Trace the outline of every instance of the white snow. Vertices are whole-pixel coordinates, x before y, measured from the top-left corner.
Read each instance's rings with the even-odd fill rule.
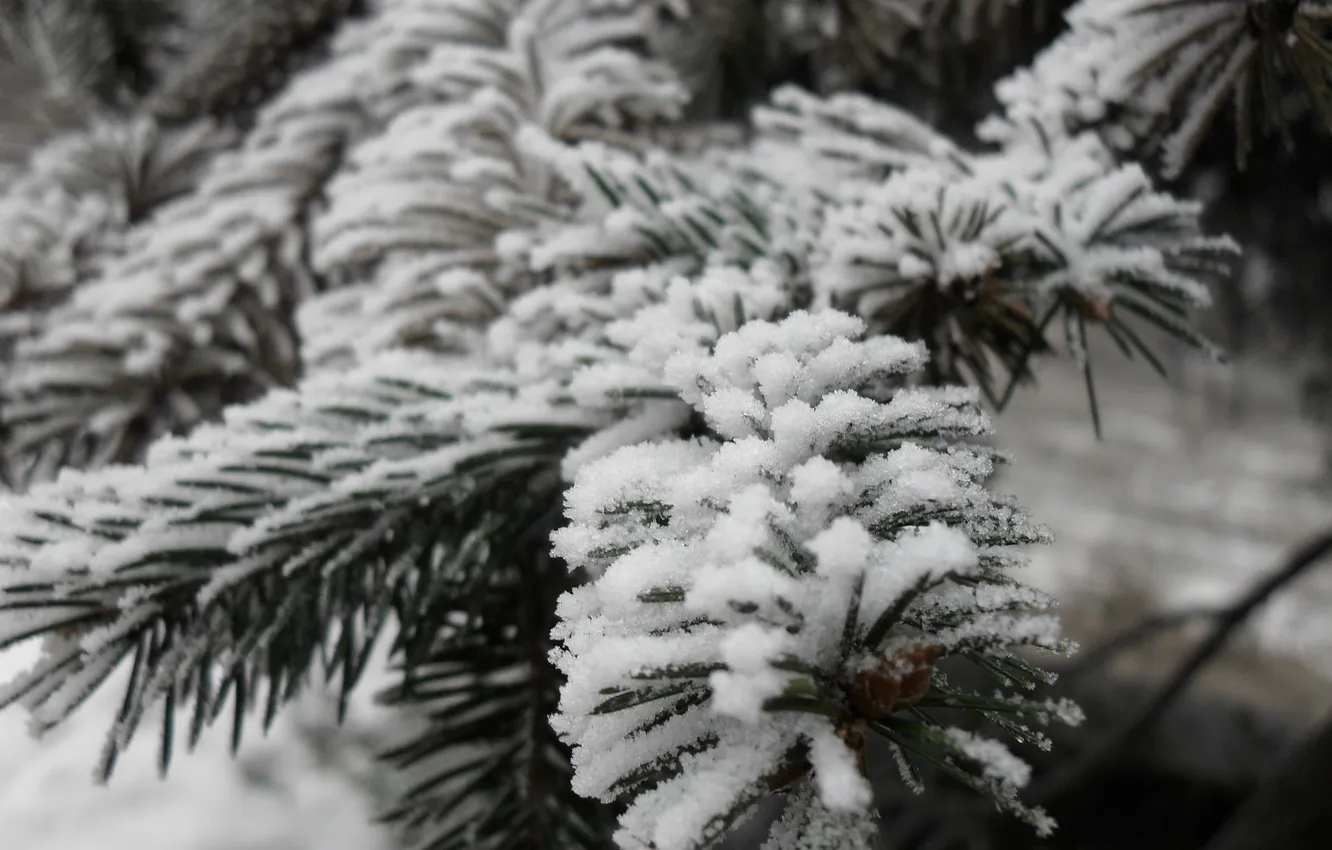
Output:
[[[389,723],[368,698],[378,676],[369,676],[349,712],[349,723],[342,733],[349,753],[326,763],[300,728],[316,729],[329,724],[328,705],[318,698],[303,698],[265,739],[254,720],[237,759],[230,758],[226,720],[205,735],[196,753],[185,752],[183,734],[166,781],[158,778],[156,763],[157,722],[145,723],[135,744],[121,758],[109,786],[96,785],[92,772],[115,711],[126,671],[119,672],[71,720],[35,741],[28,733],[23,709],[0,711],[0,835],[6,848],[21,850],[387,850],[393,846],[388,829],[371,823],[378,806],[370,792],[376,772],[352,738],[384,736]],[[36,646],[25,645],[0,653],[0,683],[35,661]]]
[[[820,808],[865,813],[872,795],[851,747],[824,715],[774,708],[773,698],[818,700],[823,679],[841,676],[853,640],[905,598],[925,617],[945,612],[953,625],[926,633],[941,648],[992,651],[1017,644],[1057,647],[1057,620],[1017,611],[985,609],[978,594],[904,596],[923,582],[972,572],[979,562],[971,528],[992,528],[998,540],[1031,540],[1018,516],[1007,531],[999,524],[1009,511],[974,480],[989,465],[960,446],[951,454],[910,444],[860,464],[820,456],[838,440],[892,439],[894,434],[939,431],[984,432],[985,418],[965,408],[974,393],[901,390],[887,403],[855,392],[870,362],[903,371],[920,362],[916,347],[875,339],[863,342],[864,322],[836,311],[794,312],[777,322],[756,320],[718,336],[710,349],[683,332],[694,316],[655,312],[662,341],[674,336],[681,351],[655,360],[691,403],[731,439],[668,440],[626,447],[581,467],[566,498],[571,525],[554,533],[555,552],[598,577],[560,599],[554,659],[566,678],[555,723],[574,750],[577,772],[590,774],[589,787],[605,788],[609,777],[635,770],[643,752],[678,755],[686,770],[633,797],[616,838],[622,848],[692,848],[708,840],[717,817],[768,795],[758,778],[777,774],[789,755],[808,742]],[[643,729],[644,715],[633,707],[614,709],[615,701],[632,700],[664,710],[680,697],[707,701],[710,720],[690,718],[686,737],[678,726]],[[884,505],[903,511],[948,508],[964,517],[953,524],[909,522],[891,532],[877,531],[880,522],[901,522]],[[967,741],[992,772],[1010,768],[981,743]],[[884,621],[895,630],[876,640],[875,651],[907,639],[898,622]],[[997,795],[1009,798],[1018,783],[995,783]],[[1041,603],[1047,598],[1032,593],[1009,598]],[[626,762],[616,731],[635,755]],[[715,743],[699,752],[692,744],[706,738]]]
[[[784,631],[766,628],[756,623],[745,623],[725,636],[720,644],[720,657],[728,669],[712,673],[709,680],[712,691],[711,707],[716,713],[735,717],[750,724],[758,724],[763,714],[763,703],[769,698],[779,695],[785,689],[786,677],[771,667],[769,663],[786,649],[790,638]]]
[[[873,791],[868,780],[861,772],[854,753],[840,737],[826,724],[816,725],[810,724],[810,758],[822,803],[831,810],[844,812],[867,810],[873,799]]]

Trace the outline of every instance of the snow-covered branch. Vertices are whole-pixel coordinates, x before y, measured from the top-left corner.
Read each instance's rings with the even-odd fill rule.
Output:
[[[350,23],[335,40],[329,60],[301,75],[262,110],[240,149],[215,158],[193,193],[165,206],[126,235],[124,251],[64,305],[48,314],[38,335],[19,343],[2,387],[8,456],[22,467],[42,470],[54,464],[77,466],[137,458],[151,438],[214,416],[227,404],[294,380],[299,370],[290,314],[295,303],[316,287],[308,259],[307,220],[352,139],[378,128],[423,95],[411,83],[411,70],[434,50],[495,39],[495,22],[472,14],[477,4],[466,1],[386,0],[369,20]]]
[[[1007,571],[1018,562],[1006,548],[1045,539],[1012,504],[983,489],[991,461],[964,443],[989,427],[967,391],[894,390],[892,379],[920,368],[924,349],[884,335],[862,340],[865,323],[844,313],[794,313],[778,323],[751,319],[705,348],[679,347],[659,365],[665,380],[706,420],[707,437],[639,443],[582,467],[566,499],[570,526],[554,533],[555,552],[594,579],[560,599],[557,663],[567,677],[555,726],[574,746],[575,789],[600,799],[632,798],[616,837],[620,847],[682,850],[710,846],[762,799],[794,784],[802,785],[772,840],[780,846],[815,820],[836,834],[817,846],[869,847],[874,809],[863,763],[868,734],[883,735],[896,747],[906,782],[915,782],[918,760],[977,765],[962,778],[1045,831],[1049,819],[1015,800],[1030,771],[999,744],[899,712],[923,702],[944,705],[975,696],[951,691],[933,665],[968,657],[1013,685],[1037,674],[1010,650],[1021,645],[1061,650],[1055,620],[1031,611],[1047,605],[1041,595],[1015,584]],[[1022,716],[1076,718],[1072,708],[996,695],[992,709]],[[1040,736],[1014,722],[1020,739]]]
[[[299,317],[304,357],[310,368],[321,368],[397,346],[443,350],[465,349],[511,297],[539,283],[527,269],[506,268],[504,250],[529,229],[534,213],[546,218],[570,217],[574,198],[526,138],[546,136],[565,141],[616,129],[626,135],[660,120],[677,117],[688,95],[670,68],[631,49],[652,25],[645,4],[595,13],[589,0],[545,0],[514,6],[500,40],[439,48],[411,72],[411,80],[425,101],[402,112],[378,135],[357,146],[328,188],[328,207],[313,219],[312,266],[335,288],[304,305]]]
[[[1189,162],[1224,107],[1233,104],[1238,162],[1244,163],[1256,134],[1288,126],[1288,79],[1295,79],[1322,120],[1332,126],[1332,44],[1327,27],[1332,10],[1321,0],[1187,0],[1163,3],[1156,0],[1082,0],[1067,13],[1070,29],[1025,68],[1020,69],[995,89],[1005,110],[982,125],[981,135],[1005,144],[1039,126],[1046,137],[1073,136],[1089,128],[1098,131],[1117,151],[1158,155],[1166,175],[1177,176]]]
[[[869,94],[777,87],[728,142],[684,120],[707,109],[694,95],[736,38],[755,38],[770,11],[823,46],[852,43],[869,64],[982,40],[993,20],[1037,3],[942,0],[709,4],[653,0],[381,0],[340,26],[327,55],[258,108],[238,145],[204,128],[168,133],[149,123],[117,124],[48,148],[0,200],[0,285],[13,349],[0,386],[7,455],[31,490],[0,499],[0,648],[40,636],[44,661],[0,693],[0,705],[27,704],[42,729],[62,720],[122,662],[134,666],[100,768],[107,774],[148,711],[164,712],[163,769],[175,718],[188,718],[192,741],[230,707],[237,741],[252,708],[266,721],[318,672],[354,688],[376,636],[389,632],[404,677],[388,699],[428,710],[431,726],[391,755],[422,778],[392,812],[417,848],[603,847],[613,830],[599,801],[628,803],[614,836],[625,850],[703,850],[770,794],[787,797],[771,850],[868,848],[875,833],[868,742],[877,737],[913,789],[929,764],[1045,832],[1049,819],[1019,799],[1030,769],[995,736],[1044,747],[1034,723],[1078,720],[1074,707],[1020,692],[1048,680],[1026,651],[1066,651],[1047,598],[1017,581],[1021,547],[1048,537],[1014,502],[987,489],[996,462],[982,400],[1000,410],[1037,357],[1064,352],[1091,374],[1086,335],[1099,326],[1126,353],[1161,367],[1140,325],[1212,352],[1190,319],[1235,246],[1202,232],[1199,205],[1166,194],[1121,153],[1167,133],[1171,161],[1183,163],[1217,85],[1240,81],[1252,56],[1312,57],[1313,3],[1276,22],[1282,2],[1084,0],[1067,35],[999,90],[1005,111],[984,126],[989,146],[974,150]],[[226,34],[147,106],[165,116],[243,103],[256,54],[237,51],[228,74],[195,73],[230,55]],[[278,41],[314,38],[353,7],[344,0],[301,0],[237,24],[240,42],[255,45],[247,23],[268,21]],[[982,694],[951,684],[948,671],[969,665],[995,677],[998,690]]]

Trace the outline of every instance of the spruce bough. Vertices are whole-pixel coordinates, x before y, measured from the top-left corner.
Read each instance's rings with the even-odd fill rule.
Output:
[[[160,713],[164,772],[181,724],[192,741],[225,716],[235,744],[319,676],[349,695],[379,639],[390,642],[403,679],[384,698],[431,721],[388,760],[423,777],[390,812],[410,848],[606,847],[694,850],[711,846],[769,798],[785,801],[767,845],[782,850],[871,846],[876,823],[868,757],[876,738],[910,788],[930,774],[961,783],[1045,834],[1054,824],[1020,795],[1030,776],[1020,748],[1049,746],[1041,724],[1079,721],[1077,707],[1045,698],[1039,654],[1069,652],[1047,597],[1019,582],[1023,548],[1049,535],[989,482],[1006,457],[987,442],[990,420],[1044,361],[1068,357],[1085,375],[1093,424],[1100,427],[1088,338],[1096,333],[1161,370],[1161,336],[1216,354],[1191,321],[1237,246],[1200,228],[1200,205],[1159,190],[1146,167],[1182,168],[1226,97],[1237,99],[1240,155],[1252,148],[1253,93],[1291,78],[1316,107],[1325,99],[1327,48],[1319,3],[1082,1],[1051,46],[996,87],[1001,109],[980,125],[978,149],[953,141],[902,109],[842,84],[876,78],[898,56],[974,49],[980,25],[1022,12],[943,0],[749,3],[734,18],[659,0],[386,0],[352,4],[291,1],[286,43],[339,25],[323,56],[305,56],[286,85],[190,95],[195,66],[163,71],[132,111],[143,160],[188,163],[132,215],[117,207],[150,172],[108,166],[105,150],[123,136],[99,123],[54,144],[0,198],[5,213],[51,202],[92,213],[4,239],[6,293],[25,319],[6,333],[0,411],[12,491],[0,503],[0,647],[42,639],[43,662],[0,691],[0,708],[23,703],[43,728],[59,723],[123,664],[130,670],[98,772],[105,777],[151,711]],[[814,73],[818,94],[780,79],[752,107],[720,98],[741,46],[772,41],[764,55],[823,54],[858,20],[855,53]],[[171,101],[171,114],[224,115],[181,132],[151,106]],[[953,684],[969,666],[993,680],[989,691]],[[738,132],[716,132],[722,109],[746,116]]]

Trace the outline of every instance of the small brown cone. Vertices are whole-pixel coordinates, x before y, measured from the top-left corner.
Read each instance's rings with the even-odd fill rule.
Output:
[[[942,648],[932,644],[920,644],[896,652],[884,658],[878,665],[858,673],[848,689],[848,695],[853,707],[860,716],[876,721],[917,702],[929,691],[935,661],[942,653]]]

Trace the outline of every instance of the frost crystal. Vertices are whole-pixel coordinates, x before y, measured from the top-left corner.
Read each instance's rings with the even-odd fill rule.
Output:
[[[1281,0],[1080,0],[1065,35],[997,88],[1002,111],[980,129],[987,148],[967,151],[922,120],[864,94],[816,94],[780,84],[746,122],[716,121],[797,64],[818,92],[850,88],[837,75],[980,43],[1025,5],[1017,0],[776,0],[733,4],[695,0],[249,0],[245,5],[356,9],[326,46],[242,121],[159,127],[161,98],[49,146],[0,191],[0,482],[14,489],[0,497],[0,647],[41,636],[46,658],[0,691],[0,709],[21,701],[44,728],[62,721],[127,660],[133,667],[99,770],[107,775],[151,710],[189,719],[191,741],[231,706],[234,736],[261,692],[266,721],[316,673],[340,679],[344,701],[384,631],[410,674],[391,699],[424,707],[432,728],[395,756],[424,775],[395,811],[415,847],[600,847],[613,813],[592,800],[623,800],[616,839],[627,850],[703,850],[774,793],[787,801],[766,850],[867,850],[876,841],[870,741],[880,738],[907,786],[918,791],[930,765],[1047,832],[1050,819],[1018,800],[1031,770],[990,733],[1043,748],[1051,742],[1027,723],[1077,722],[1077,707],[1021,693],[1051,679],[1016,650],[1065,651],[1047,596],[1015,580],[1016,547],[1046,539],[1015,503],[986,489],[995,459],[980,398],[1001,410],[1037,355],[1066,349],[1090,376],[1088,324],[1162,368],[1129,321],[1207,349],[1188,317],[1233,245],[1202,234],[1199,205],[1163,195],[1122,153],[1152,141],[1173,171],[1184,164],[1225,96],[1271,98],[1257,70],[1326,71],[1325,5]],[[962,690],[968,664],[997,683]],[[264,36],[264,56],[294,45]]]
[[[968,782],[1037,825],[1046,819],[1016,801],[1026,768],[1000,744],[959,729],[938,728],[903,713],[913,705],[961,706],[1045,720],[1057,710],[1052,704],[954,691],[933,675],[934,665],[973,660],[1018,684],[1027,665],[1009,652],[1016,645],[1062,650],[1056,620],[1033,612],[1046,602],[1007,577],[1004,548],[1045,539],[1014,506],[982,487],[991,463],[963,442],[989,429],[971,394],[902,388],[902,378],[923,364],[922,349],[890,337],[863,338],[865,322],[842,312],[795,312],[780,321],[751,320],[711,341],[667,351],[653,344],[659,375],[706,421],[706,435],[627,446],[579,468],[566,500],[569,525],[554,534],[554,553],[597,578],[560,598],[554,660],[568,678],[553,725],[574,748],[575,789],[597,799],[632,798],[616,838],[621,847],[687,850],[709,846],[769,793],[798,784],[769,847],[868,846],[873,799],[863,763],[868,735],[883,735],[913,761],[955,761],[976,767]]]

